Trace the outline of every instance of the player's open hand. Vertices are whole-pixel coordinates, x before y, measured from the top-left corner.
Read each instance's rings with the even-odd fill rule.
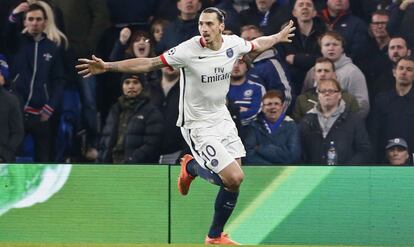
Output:
[[[77,60],[82,64],[76,65],[76,69],[78,70],[78,74],[82,75],[85,78],[94,75],[100,74],[106,72],[105,63],[102,59],[99,58],[94,55],[92,55],[92,60],[83,58]]]
[[[276,37],[278,41],[278,43],[281,42],[292,42],[291,38],[296,35],[292,32],[297,28],[295,26],[294,28],[294,23],[291,19],[288,24],[288,25],[285,26],[280,32],[276,34]]]

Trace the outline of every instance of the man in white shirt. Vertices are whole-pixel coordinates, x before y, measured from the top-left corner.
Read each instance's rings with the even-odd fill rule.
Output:
[[[186,195],[193,179],[199,176],[214,184],[219,185],[220,189],[215,202],[215,212],[212,225],[205,240],[205,244],[218,244],[237,245],[238,243],[232,240],[223,231],[224,226],[231,214],[236,204],[240,186],[244,176],[241,166],[241,157],[245,157],[245,151],[234,123],[225,105],[226,95],[229,89],[231,72],[234,62],[240,57],[249,52],[262,52],[280,42],[290,42],[294,28],[292,22],[277,34],[260,37],[250,42],[234,35],[223,35],[225,13],[217,8],[205,8],[199,18],[199,29],[200,35],[186,41],[155,58],[138,58],[114,62],[105,62],[101,59],[94,56],[90,59],[78,59],[82,64],[76,66],[82,76],[88,76],[106,72],[141,73],[159,69],[168,66],[180,69],[180,88],[181,92],[177,125],[181,127],[182,133],[194,156],[186,155],[181,159],[181,170],[178,180],[178,188],[181,195]]]

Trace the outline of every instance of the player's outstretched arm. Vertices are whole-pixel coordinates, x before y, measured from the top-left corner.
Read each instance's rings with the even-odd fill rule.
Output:
[[[162,62],[160,57],[148,58],[136,58],[113,62],[106,62],[99,58],[93,55],[91,59],[82,58],[77,60],[81,63],[75,66],[78,71],[78,74],[82,75],[83,77],[87,77],[107,72],[135,73],[140,73],[147,72],[160,69],[165,66]]]
[[[270,48],[279,43],[284,42],[292,42],[291,38],[294,36],[293,30],[297,29],[293,26],[294,24],[292,20],[290,20],[288,25],[287,25],[279,32],[275,34],[267,36],[262,36],[252,40],[253,46],[254,44],[254,50],[251,52],[255,52],[260,53]]]

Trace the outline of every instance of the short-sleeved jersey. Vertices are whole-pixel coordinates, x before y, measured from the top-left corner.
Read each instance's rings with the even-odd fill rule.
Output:
[[[229,89],[231,72],[235,61],[241,56],[249,52],[253,49],[253,44],[235,35],[223,35],[223,43],[221,48],[217,52],[206,47],[201,36],[197,36],[184,42],[161,55],[161,59],[164,64],[176,68],[180,68],[180,87],[179,114],[177,122],[177,126],[188,128],[195,128],[212,126],[220,119],[227,118],[232,119],[225,104],[227,93]]]

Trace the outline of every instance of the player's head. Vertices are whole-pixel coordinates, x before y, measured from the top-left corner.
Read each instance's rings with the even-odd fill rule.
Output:
[[[213,7],[210,7],[203,10],[199,18],[199,30],[200,34],[204,39],[207,44],[215,41],[219,39],[221,39],[221,35],[225,28],[224,22],[225,18],[225,12],[217,8]]]

